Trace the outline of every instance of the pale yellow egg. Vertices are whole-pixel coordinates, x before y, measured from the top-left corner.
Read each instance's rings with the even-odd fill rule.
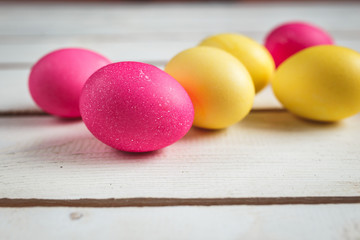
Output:
[[[185,89],[188,93],[194,105],[195,116],[193,125],[203,128],[212,129],[218,129],[225,128],[243,119],[249,112],[252,106],[255,94],[253,84],[250,75],[246,69],[236,58],[224,51],[216,48],[208,47],[196,47],[184,51],[172,58],[164,70],[177,80]]]
[[[313,120],[322,121],[337,121],[355,114],[360,111],[360,54],[353,50],[343,47],[327,45],[329,46],[318,46],[309,48],[295,54],[280,65],[274,76],[272,83],[273,91],[280,102],[291,112],[301,117]]]
[[[200,44],[200,46],[207,46],[219,48],[226,51],[234,56],[243,63],[249,72],[252,78],[254,84],[256,93],[265,87],[269,82],[274,72],[275,66],[272,56],[264,46],[249,38],[245,36],[239,34],[227,33],[212,36],[204,40]]]

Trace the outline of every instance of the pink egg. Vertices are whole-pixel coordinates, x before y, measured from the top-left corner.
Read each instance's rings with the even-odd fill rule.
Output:
[[[79,104],[79,100],[82,88],[87,79],[98,69],[110,63],[111,63],[108,59],[95,52],[84,49],[74,48],[66,48],[51,52],[43,57],[32,67],[29,79],[29,88],[32,98],[41,109],[48,113],[61,117],[69,118],[74,117],[80,117]]]
[[[167,146],[175,142],[184,136],[190,130],[194,116],[194,111],[192,103],[187,93],[184,89],[176,80],[166,73],[154,66],[148,64],[136,62],[120,62],[108,65],[100,69],[93,74],[86,83],[83,89],[80,100],[80,107],[81,115],[86,126],[94,136],[104,143],[119,150],[131,152],[146,152],[156,150]]]
[[[290,22],[279,26],[270,32],[266,38],[265,43],[266,47],[272,55],[274,59],[277,68],[284,60],[285,60],[292,55],[301,50],[312,46],[321,45],[328,45],[333,44],[333,41],[329,34],[323,30],[315,26],[302,22]]]

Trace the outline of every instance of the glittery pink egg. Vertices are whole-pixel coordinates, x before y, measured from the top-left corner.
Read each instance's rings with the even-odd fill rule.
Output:
[[[266,38],[265,43],[266,47],[272,55],[275,61],[276,67],[289,57],[299,51],[312,46],[321,45],[330,45],[334,43],[330,35],[323,30],[317,27],[307,23],[301,22],[290,22],[279,26],[270,32]]]
[[[194,111],[192,103],[187,93],[181,85],[168,74],[154,66],[148,64],[136,62],[120,62],[108,65],[95,72],[88,80],[83,89],[80,100],[80,111],[84,122],[87,127],[94,136],[104,143],[119,150],[131,152],[146,152],[156,150],[167,146],[175,142],[184,136],[191,127],[194,116]]]
[[[79,104],[79,100],[82,88],[88,78],[98,69],[110,63],[109,60],[97,53],[85,49],[73,48],[67,48],[54,51],[41,58],[32,68],[29,78],[29,88],[32,98],[41,109],[48,113],[61,117],[69,118],[74,117],[80,117]]]

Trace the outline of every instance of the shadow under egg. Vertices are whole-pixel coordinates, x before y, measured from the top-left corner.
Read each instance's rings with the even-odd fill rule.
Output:
[[[285,111],[278,111],[274,112],[264,111],[254,111],[249,114],[245,119],[237,125],[246,128],[261,129],[265,131],[280,132],[292,132],[321,131],[329,129],[337,128],[342,126],[342,122],[323,122],[315,121],[299,117],[289,112]]]

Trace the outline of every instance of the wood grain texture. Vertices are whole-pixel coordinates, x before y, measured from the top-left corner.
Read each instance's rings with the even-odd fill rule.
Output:
[[[194,128],[182,140],[171,146],[159,151],[141,154],[132,154],[116,151],[96,140],[87,130],[81,121],[62,121],[52,117],[0,117],[0,124],[0,149],[0,198],[11,198],[77,199],[82,198],[136,198],[140,197],[171,198],[231,198],[256,197],[354,196],[359,196],[360,192],[360,145],[358,138],[360,114],[337,124],[320,124],[301,120],[285,112],[253,112],[244,120],[224,131],[206,131]]]
[[[125,239],[132,240],[143,239],[156,240],[179,239],[236,240],[241,239],[248,240],[252,239],[301,240],[335,239],[344,240],[355,240],[360,238],[360,204],[351,204],[347,205],[308,205],[258,206],[228,206],[206,207],[172,207],[150,208],[109,208],[105,209],[83,208],[0,208],[0,238],[9,240],[26,239],[90,239]]]

